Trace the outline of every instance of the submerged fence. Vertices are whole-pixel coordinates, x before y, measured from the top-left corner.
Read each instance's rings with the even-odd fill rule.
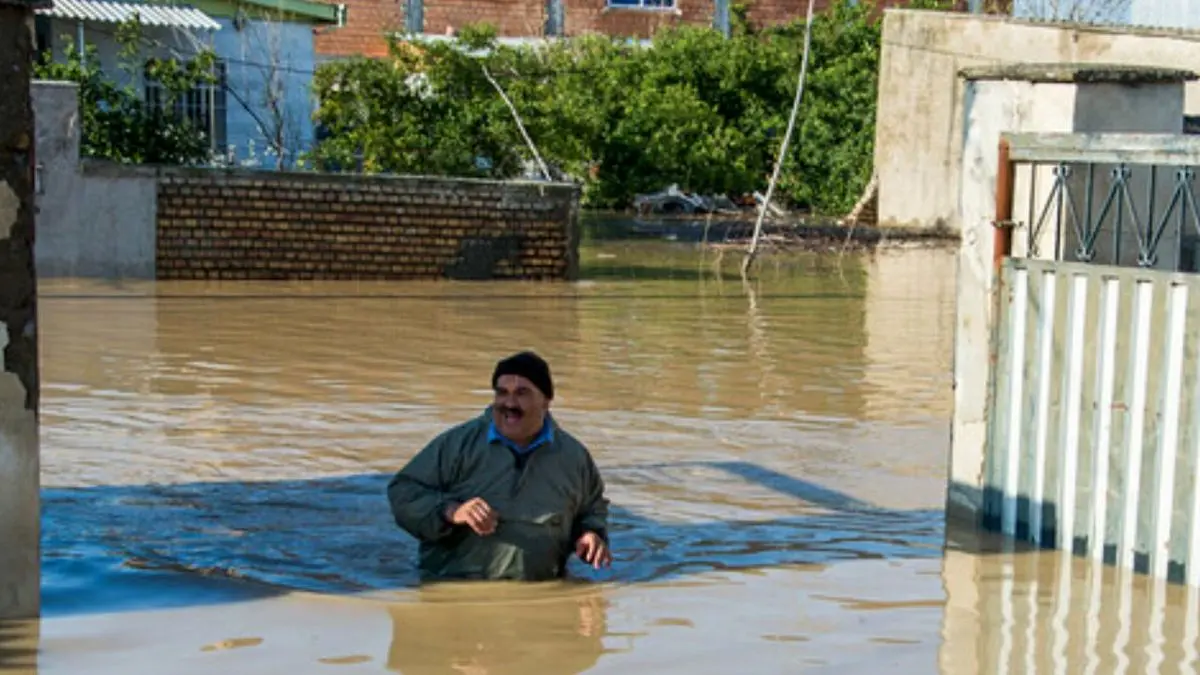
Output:
[[[997,332],[994,401],[990,423],[985,521],[1007,534],[1164,577],[1180,578],[1184,569],[1188,583],[1200,585],[1200,450],[1200,277],[1142,269],[1011,258],[1002,267],[1003,296]]]
[[[1024,234],[1001,245],[1019,256],[1002,258],[992,342],[993,358],[985,467],[984,524],[1006,534],[1152,575],[1200,587],[1200,275],[1179,272],[1196,269],[1195,243],[1200,234],[1192,168],[1200,162],[1200,138],[1177,136],[1041,134],[1012,134],[1001,154],[1030,168],[1023,176],[1011,165],[1001,186],[1009,203],[1028,206],[1029,221],[997,223]]]

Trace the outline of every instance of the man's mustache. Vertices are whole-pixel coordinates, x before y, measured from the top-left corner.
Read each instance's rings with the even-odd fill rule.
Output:
[[[523,411],[518,408],[503,406],[501,406],[500,409],[501,414],[510,414],[519,416],[523,415]]]

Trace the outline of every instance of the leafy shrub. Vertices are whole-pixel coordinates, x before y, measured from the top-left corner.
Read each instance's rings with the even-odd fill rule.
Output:
[[[389,59],[334,61],[320,66],[313,83],[319,103],[317,120],[327,135],[312,156],[319,168],[502,178],[517,176],[531,155],[501,97],[485,77],[485,67],[512,100],[544,159],[564,176],[583,182],[585,204],[596,207],[626,207],[637,193],[659,190],[673,183],[688,191],[735,196],[765,189],[789,116],[802,56],[804,21],[758,31],[745,21],[745,7],[739,7],[729,39],[707,27],[680,26],[661,30],[648,47],[594,35],[535,46],[499,46],[490,26],[473,26],[451,41],[393,42]],[[840,0],[814,19],[810,65],[797,131],[781,176],[779,196],[794,207],[841,213],[851,208],[871,175],[880,37],[878,15],[870,3]]]

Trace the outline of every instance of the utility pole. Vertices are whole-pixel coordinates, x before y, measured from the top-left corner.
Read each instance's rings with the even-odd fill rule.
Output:
[[[30,89],[34,54],[34,9],[50,4],[42,0],[0,0],[0,543],[0,619],[38,617],[40,613],[40,534],[38,415],[39,390],[36,319],[36,284],[34,264],[34,155],[35,131]]]

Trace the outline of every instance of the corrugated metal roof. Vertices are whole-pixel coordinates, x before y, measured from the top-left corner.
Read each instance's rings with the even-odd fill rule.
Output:
[[[109,23],[121,23],[132,19],[135,15],[139,16],[142,24],[149,26],[162,26],[200,30],[216,31],[220,29],[221,25],[202,11],[186,5],[161,5],[133,2],[118,2],[110,0],[54,0],[52,8],[36,10],[38,14],[58,18]]]

